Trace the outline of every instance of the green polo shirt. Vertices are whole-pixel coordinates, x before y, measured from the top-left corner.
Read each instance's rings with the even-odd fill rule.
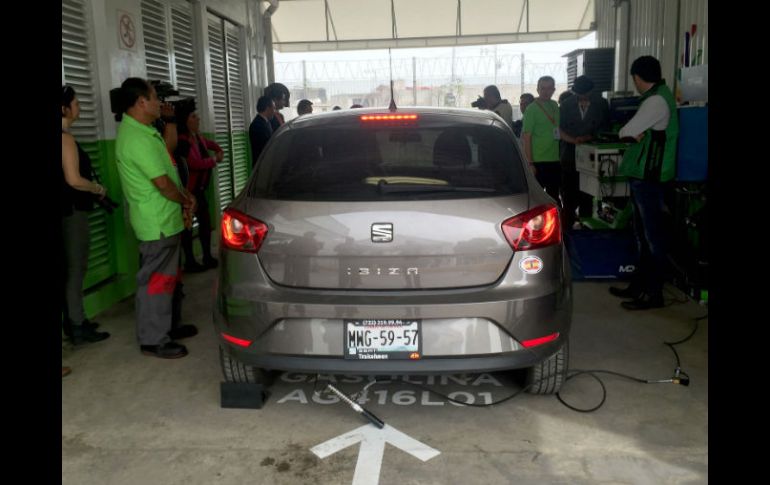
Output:
[[[524,114],[522,132],[531,134],[532,162],[559,162],[560,158],[559,147],[559,140],[554,139],[554,129],[559,126],[559,105],[551,99],[544,103],[537,99],[528,106]]]
[[[151,180],[167,174],[175,184],[181,187],[180,179],[168,153],[164,140],[158,131],[152,126],[144,125],[125,113],[119,127],[116,142],[116,152],[117,166],[123,191],[129,207],[130,222],[138,239],[142,241],[153,241],[180,233],[184,228],[182,213],[180,204],[172,201],[163,196]]]

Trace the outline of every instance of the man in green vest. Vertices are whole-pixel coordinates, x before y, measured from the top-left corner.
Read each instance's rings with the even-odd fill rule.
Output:
[[[194,335],[198,332],[191,324],[172,328],[172,312],[175,289],[180,277],[179,268],[181,233],[195,209],[195,200],[182,186],[178,174],[163,138],[152,124],[160,117],[161,103],[153,86],[143,79],[129,77],[122,84],[117,98],[122,119],[116,139],[116,160],[122,188],[128,205],[129,219],[139,242],[140,268],[137,274],[136,310],[137,316],[137,337],[142,354],[169,359],[187,356],[187,348],[173,340]]]
[[[630,285],[624,289],[613,287],[609,290],[614,296],[631,299],[620,304],[628,310],[639,310],[664,307],[662,292],[666,269],[666,239],[664,223],[663,198],[665,187],[675,176],[675,162],[679,129],[675,99],[662,77],[660,62],[652,56],[641,56],[633,62],[630,71],[637,89],[641,95],[639,108],[636,114],[619,132],[621,139],[635,142],[625,151],[619,170],[620,175],[628,177],[633,208],[633,222],[640,259]]]

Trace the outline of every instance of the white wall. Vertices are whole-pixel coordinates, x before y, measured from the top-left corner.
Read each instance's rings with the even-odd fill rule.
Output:
[[[144,46],[141,23],[140,0],[91,0],[92,21],[90,24],[95,38],[96,66],[98,77],[98,86],[105,139],[115,138],[117,125],[110,110],[109,95],[110,89],[117,87],[128,77],[145,77],[146,73],[144,57]],[[136,40],[133,50],[127,50],[119,48],[119,30],[118,26],[119,10],[128,14],[132,18],[136,31]]]
[[[117,124],[110,110],[109,97],[109,90],[118,86],[128,77],[146,77],[143,36],[140,0],[88,0],[90,18],[87,19],[93,35],[92,44],[95,48],[94,63],[96,71],[97,88],[100,94],[98,102],[102,119],[103,135],[104,139],[115,139]],[[265,86],[264,45],[257,36],[263,31],[259,26],[262,16],[259,0],[192,0],[197,12],[204,13],[209,9],[244,27],[244,34],[246,49],[246,65],[249,71],[245,77],[248,81],[248,104],[253,111],[259,93]],[[119,11],[129,14],[133,21],[136,37],[135,45],[130,51],[119,47]],[[204,60],[203,71],[208,70],[207,41],[207,26],[205,14],[199,24],[198,38],[204,53],[200,58]],[[210,89],[205,76],[199,76],[200,82],[204,83],[204,94],[201,100],[201,107],[208,106],[207,100]],[[208,113],[201,113],[204,120],[209,118]]]
[[[692,24],[697,24],[697,32],[691,47],[691,53],[702,49],[702,64],[708,64],[708,0],[621,0],[630,4],[630,30],[622,32],[615,29],[615,6],[618,0],[596,0],[597,38],[598,47],[614,47],[617,36],[627,32],[630,37],[629,41],[628,66],[636,58],[643,55],[652,55],[660,60],[664,77],[670,87],[673,87],[677,69],[680,65],[680,57],[684,49],[684,32],[690,30]],[[629,80],[629,87],[633,85]]]
[[[248,3],[256,4],[259,0],[202,0],[206,7],[221,15],[226,17],[242,25],[248,25]]]
[[[266,2],[259,0],[198,0],[203,12],[210,11],[231,21],[243,27],[242,37],[245,42],[245,55],[244,64],[247,69],[244,78],[248,81],[248,86],[245,90],[246,98],[245,102],[248,108],[248,123],[256,114],[256,102],[267,83],[265,43],[264,39],[263,16],[266,6]]]
[[[685,29],[689,29],[693,23],[697,25],[697,31],[694,39],[691,43],[691,52],[697,52],[697,49],[702,49],[703,53],[702,64],[708,64],[708,4],[707,0],[681,0],[680,16],[680,20],[678,33],[682,36],[680,42],[683,42],[683,37]]]

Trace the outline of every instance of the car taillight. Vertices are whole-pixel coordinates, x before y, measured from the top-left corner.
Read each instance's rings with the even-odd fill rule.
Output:
[[[419,117],[417,114],[374,114],[360,115],[359,117],[362,127],[374,128],[385,127],[413,127],[417,126]]]
[[[240,212],[233,209],[226,209],[222,217],[221,226],[222,243],[226,248],[238,251],[256,253],[259,249],[268,231],[267,225]]]
[[[502,224],[502,230],[507,240],[514,250],[529,250],[548,246],[560,243],[562,239],[558,209],[551,203],[528,211],[524,213],[506,220]]]
[[[417,114],[374,114],[372,115],[362,115],[359,117],[362,122],[381,122],[404,121],[415,121],[419,118]]]
[[[546,336],[528,340],[522,341],[522,345],[526,348],[529,348],[541,345],[556,340],[559,336],[558,332]]]
[[[243,339],[238,338],[225,333],[221,331],[221,336],[227,341],[239,346],[244,347],[248,347],[252,342],[251,340]]]

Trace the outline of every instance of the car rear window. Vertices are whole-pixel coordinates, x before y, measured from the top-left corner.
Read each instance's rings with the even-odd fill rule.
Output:
[[[286,200],[345,201],[436,199],[484,197],[517,194],[526,190],[523,168],[511,135],[504,130],[487,125],[431,124],[396,126],[358,123],[352,124],[293,128],[277,135],[261,158],[247,193],[252,197]]]

